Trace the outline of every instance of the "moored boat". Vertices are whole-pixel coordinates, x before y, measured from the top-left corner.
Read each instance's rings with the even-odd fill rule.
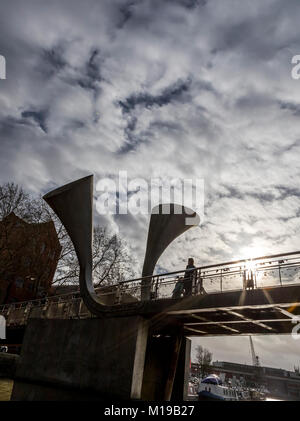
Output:
[[[235,401],[239,400],[239,396],[237,390],[234,388],[224,385],[220,377],[214,374],[210,374],[210,375],[204,378],[200,383],[198,389],[198,394],[199,400],[212,400],[231,401]]]

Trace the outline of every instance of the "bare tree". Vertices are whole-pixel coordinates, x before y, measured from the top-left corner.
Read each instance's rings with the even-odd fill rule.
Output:
[[[114,234],[108,234],[107,229],[97,225],[94,230],[93,253],[93,278],[96,287],[103,285],[111,285],[119,282],[134,276],[135,272],[134,268],[135,262],[130,254],[126,244],[120,237]],[[78,282],[79,274],[79,264],[72,245],[68,237],[64,239],[62,254],[57,267],[56,277],[53,283],[55,285],[60,285],[74,283]]]
[[[22,188],[17,185],[13,183],[6,183],[0,187],[0,218],[1,220],[7,216],[12,212],[16,213],[22,218],[26,212],[25,211],[29,198],[29,196]]]
[[[53,220],[55,225],[59,241],[62,247],[53,284],[56,287],[63,285],[78,283],[79,274],[79,266],[77,257],[72,243],[65,229],[57,217],[41,198],[33,198],[19,186],[13,183],[8,183],[0,186],[0,219],[2,220],[12,212],[24,220],[29,223],[39,223]],[[107,229],[96,225],[94,232],[93,255],[93,272],[94,282],[96,286],[105,285],[110,285],[129,278],[135,275],[135,262],[130,253],[124,240],[117,235],[108,233]],[[2,235],[8,234],[3,230]],[[4,240],[1,244],[5,244]]]
[[[198,376],[202,378],[209,373],[209,366],[211,365],[212,357],[212,353],[208,350],[200,345],[199,344],[196,348],[196,364],[197,362],[199,368],[198,375]]]

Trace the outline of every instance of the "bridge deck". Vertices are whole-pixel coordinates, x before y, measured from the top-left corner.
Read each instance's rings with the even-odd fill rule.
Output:
[[[290,333],[297,322],[295,318],[300,312],[300,251],[278,255],[266,256],[250,260],[241,260],[196,268],[192,273],[192,294],[181,298],[174,298],[175,285],[185,283],[186,271],[181,271],[162,274],[126,281],[112,286],[102,287],[98,292],[107,307],[106,317],[119,317],[137,315],[150,319],[154,334],[169,333],[173,329],[183,328],[188,336],[217,335],[269,334]],[[29,318],[84,318],[93,317],[86,307],[78,292],[21,303],[16,303],[0,306],[0,314],[5,317],[8,328],[25,326]],[[142,291],[145,285],[149,292],[149,300],[142,300]],[[249,290],[249,279],[252,284]]]
[[[296,321],[295,317],[300,314],[300,284],[295,285],[264,288],[250,290],[239,290],[205,294],[177,299],[168,298],[113,306],[113,311],[106,316],[113,317],[122,317],[130,315],[139,315],[151,320],[152,329],[154,334],[167,334],[179,328],[183,328],[188,336],[242,335],[253,334],[287,334],[291,332]],[[8,329],[18,326],[25,326],[29,318],[82,318],[93,317],[88,311],[80,298],[58,302],[49,302],[43,305],[33,305],[29,302],[0,307],[0,313],[6,317]]]

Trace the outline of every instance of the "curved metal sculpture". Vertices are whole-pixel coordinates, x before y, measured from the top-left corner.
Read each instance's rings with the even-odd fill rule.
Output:
[[[80,293],[85,304],[91,313],[101,316],[112,310],[112,306],[107,305],[104,298],[96,294],[93,284],[92,273],[93,216],[93,174],[65,185],[50,192],[43,197],[59,218],[64,226],[70,237],[75,249],[78,258],[80,269]],[[190,209],[188,214],[181,205],[170,204],[170,213],[166,215],[161,212],[161,207],[166,205],[160,205],[153,209],[150,222],[146,252],[143,271],[143,276],[152,275],[156,263],[161,254],[172,241],[181,234],[194,225],[186,225],[186,218],[195,217],[195,225],[199,224],[199,217],[195,212],[192,216]],[[149,300],[151,284],[151,277],[142,281],[142,300]]]
[[[175,204],[166,204],[168,205],[161,204],[153,208],[150,221],[148,234],[147,245],[144,262],[142,274],[143,277],[152,276],[156,263],[164,251],[172,241],[189,229],[200,224],[200,219],[198,215],[190,209],[181,205]],[[142,299],[149,299],[151,284],[151,278],[142,281]],[[193,225],[186,225],[186,218],[193,218]],[[164,213],[166,207],[169,213]]]
[[[96,295],[92,279],[92,255],[93,233],[93,174],[63,186],[48,193],[43,198],[50,206],[59,218],[66,229],[72,241],[78,258],[80,269],[80,292],[84,302],[87,307],[92,313],[100,315],[107,311],[109,307],[104,304],[100,297]]]

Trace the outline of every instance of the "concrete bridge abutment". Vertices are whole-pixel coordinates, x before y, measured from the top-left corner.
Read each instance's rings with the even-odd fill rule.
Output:
[[[170,400],[174,398],[183,400],[187,385],[189,362],[189,342],[180,334],[168,336],[153,336],[151,332],[151,322],[139,316],[129,316],[131,317],[71,320],[55,319],[31,319],[27,325],[20,358],[17,365],[15,381],[11,400],[90,400],[115,399]]]

